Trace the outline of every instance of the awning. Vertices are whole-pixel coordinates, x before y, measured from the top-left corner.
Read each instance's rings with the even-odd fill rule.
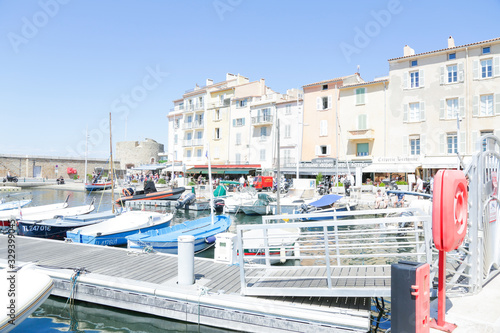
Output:
[[[362,169],[363,173],[414,173],[416,168],[420,167],[423,163],[374,163]]]
[[[150,170],[148,171],[164,169],[167,166],[164,164],[150,164],[148,165],[143,165],[136,167],[130,168],[133,170]]]
[[[427,169],[456,169],[458,164],[458,157],[455,155],[451,156],[444,156],[424,157],[422,164],[422,168]],[[466,156],[464,159],[464,165],[470,163],[472,157]]]
[[[212,174],[249,174],[250,171],[260,168],[260,165],[212,165],[211,170]],[[208,174],[208,165],[196,165],[191,168],[186,170],[187,173],[204,174]]]

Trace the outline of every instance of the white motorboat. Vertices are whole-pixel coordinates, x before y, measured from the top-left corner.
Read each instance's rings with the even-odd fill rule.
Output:
[[[0,315],[0,332],[8,332],[19,327],[19,324],[41,305],[50,295],[53,284],[52,279],[47,275],[36,271],[29,267],[25,267],[18,270],[14,273],[7,269],[0,270],[0,290],[3,290],[0,294],[0,304],[4,305],[2,313]]]
[[[284,263],[287,257],[291,256],[294,252],[294,246],[300,236],[300,228],[274,228],[267,230],[268,250],[271,264]],[[254,229],[243,232],[243,250],[246,260],[256,264],[265,264],[265,259],[266,251],[264,239],[264,229]]]

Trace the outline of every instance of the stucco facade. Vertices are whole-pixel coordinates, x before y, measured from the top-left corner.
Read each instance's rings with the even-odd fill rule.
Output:
[[[477,140],[480,135],[489,133],[499,135],[500,123],[500,38],[456,47],[452,37],[448,38],[448,47],[440,50],[417,54],[407,45],[404,49],[404,57],[389,59],[390,70],[389,75],[391,84],[389,91],[389,121],[391,128],[388,141],[402,144],[395,144],[389,152],[393,156],[420,156],[423,169],[452,168],[458,165],[457,150],[466,160],[477,148]]]

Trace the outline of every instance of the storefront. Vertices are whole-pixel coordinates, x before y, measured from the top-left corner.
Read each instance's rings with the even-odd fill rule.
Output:
[[[299,178],[314,178],[319,174],[330,177],[337,175],[341,176],[349,174],[356,175],[358,171],[370,165],[372,161],[338,161],[334,158],[317,158],[310,161],[301,161],[298,166]],[[288,176],[288,178],[295,178],[297,173],[297,163],[289,163],[291,164],[286,164],[280,168],[281,173]]]
[[[413,179],[408,180],[408,174],[415,174],[422,165],[420,156],[402,157],[394,156],[396,157],[381,157],[375,158],[373,163],[363,169],[363,173],[371,174],[371,177],[375,183],[381,182],[385,179],[392,179],[403,180],[410,183]]]

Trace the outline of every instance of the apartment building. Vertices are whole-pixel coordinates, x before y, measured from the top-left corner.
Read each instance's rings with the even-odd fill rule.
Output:
[[[339,93],[338,88],[345,84],[355,84],[363,81],[357,73],[353,75],[341,77],[309,84],[303,86],[304,96],[304,114],[302,152],[301,160],[305,161],[309,161],[316,158],[338,158],[339,154],[336,149],[337,136],[339,133],[338,128],[337,115],[338,99]]]
[[[410,46],[405,46],[403,56],[389,60],[389,79],[391,83],[388,93],[390,131],[388,141],[394,143],[387,153],[397,162],[409,157],[421,165],[426,176],[431,176],[438,168],[453,168],[458,166],[457,151],[467,162],[477,149],[478,139],[481,135],[490,134],[500,135],[500,57],[500,38],[456,46],[453,38],[449,36],[447,48],[417,54]]]

